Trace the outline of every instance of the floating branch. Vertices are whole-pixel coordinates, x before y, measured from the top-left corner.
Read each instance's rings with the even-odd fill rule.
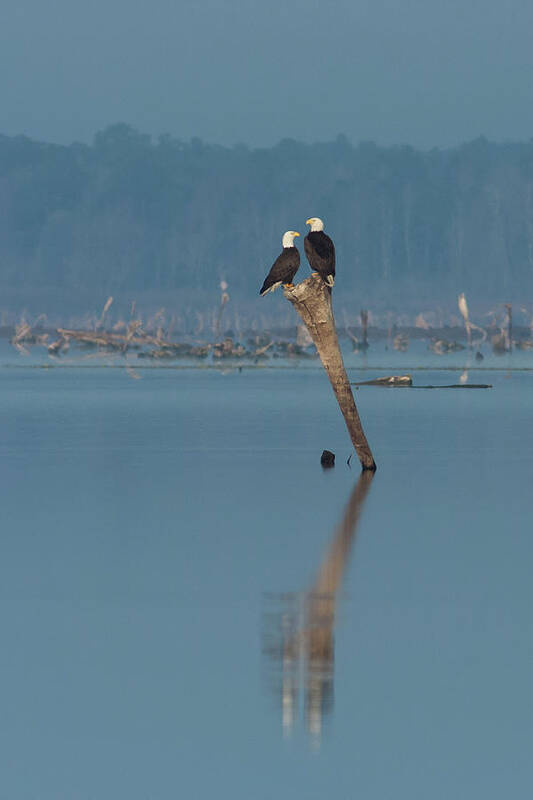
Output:
[[[389,376],[361,382],[355,382],[351,385],[360,386],[377,386],[401,388],[424,389],[483,389],[492,388],[491,384],[466,384],[434,385],[423,385],[419,386],[413,385],[411,376],[408,375],[404,376]]]
[[[352,385],[361,386],[368,385],[389,386],[412,386],[412,379],[410,375],[405,375],[403,376],[392,376],[382,377],[367,381],[357,382],[353,382]]]

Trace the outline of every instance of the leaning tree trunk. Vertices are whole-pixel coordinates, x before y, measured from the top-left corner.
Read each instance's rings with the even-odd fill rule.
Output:
[[[375,470],[376,466],[371,450],[364,433],[351,388],[340,351],[332,308],[331,291],[318,275],[313,275],[293,288],[285,287],[284,292],[286,297],[293,305],[309,331],[327,373],[363,470]]]

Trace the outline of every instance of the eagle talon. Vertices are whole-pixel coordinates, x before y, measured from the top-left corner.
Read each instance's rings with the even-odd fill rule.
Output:
[[[294,284],[292,283],[285,283],[284,286],[284,288],[294,288]]]

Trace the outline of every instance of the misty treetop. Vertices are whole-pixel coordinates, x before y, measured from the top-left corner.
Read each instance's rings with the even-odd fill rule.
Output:
[[[257,287],[279,250],[281,233],[287,229],[304,230],[307,217],[317,215],[324,219],[337,248],[337,292],[384,305],[442,300],[464,290],[474,301],[530,298],[533,293],[533,143],[493,144],[482,138],[453,149],[422,152],[406,146],[380,147],[367,141],[354,146],[342,135],[333,142],[309,145],[286,139],[271,149],[229,148],[207,144],[195,138],[187,143],[166,135],[156,141],[122,123],[97,133],[91,146],[77,143],[67,146],[40,143],[24,137],[0,136],[0,287],[98,289],[102,294],[183,288],[200,296],[215,297],[221,277],[228,281],[234,296],[255,301]]]

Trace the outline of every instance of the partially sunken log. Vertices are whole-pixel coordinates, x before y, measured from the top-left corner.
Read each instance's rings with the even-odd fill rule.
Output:
[[[364,470],[375,470],[376,466],[371,450],[364,433],[351,388],[340,351],[332,308],[331,291],[319,276],[313,275],[293,288],[284,288],[285,296],[293,305],[306,326],[318,352],[335,394],[358,457]]]

